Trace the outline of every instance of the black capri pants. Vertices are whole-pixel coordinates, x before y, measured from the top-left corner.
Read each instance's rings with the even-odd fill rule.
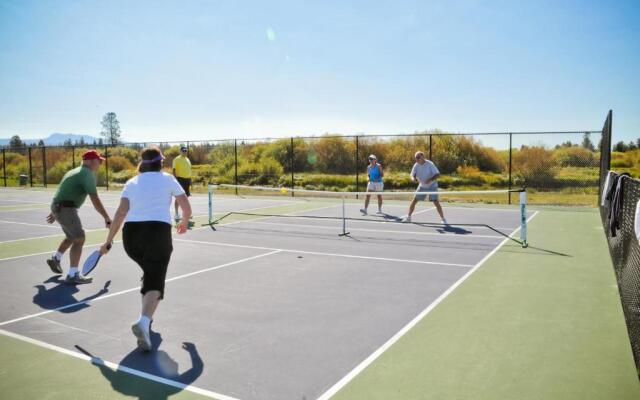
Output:
[[[158,290],[161,294],[160,299],[164,298],[165,278],[173,249],[171,232],[172,226],[166,223],[157,221],[145,221],[143,222],[128,222],[124,224],[123,231],[123,244],[127,255],[139,265],[143,272],[141,289],[140,291],[143,295],[149,291],[154,290]]]

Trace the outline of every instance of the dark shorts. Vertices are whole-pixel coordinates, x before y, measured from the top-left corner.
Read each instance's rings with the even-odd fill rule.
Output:
[[[138,264],[143,271],[141,292],[143,295],[151,290],[159,290],[163,299],[164,296],[165,278],[173,249],[172,244],[171,225],[163,222],[151,221],[144,222],[128,222],[124,224],[123,231],[123,240],[124,248],[128,256]]]
[[[74,240],[84,238],[85,234],[81,221],[78,214],[78,209],[74,207],[68,207],[52,204],[51,207],[51,211],[59,225],[60,225],[67,239]]]
[[[189,178],[184,178],[176,177],[176,178],[178,182],[185,192],[187,196],[188,196],[192,195],[190,193],[191,179]]]

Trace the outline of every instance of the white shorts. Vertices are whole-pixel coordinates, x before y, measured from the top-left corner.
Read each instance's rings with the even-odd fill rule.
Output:
[[[382,192],[384,187],[383,182],[368,182],[367,187],[367,191],[370,192]]]

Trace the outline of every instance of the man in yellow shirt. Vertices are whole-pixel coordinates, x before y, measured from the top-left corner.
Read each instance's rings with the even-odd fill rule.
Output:
[[[178,182],[184,190],[186,195],[190,197],[191,175],[191,163],[188,157],[188,148],[185,146],[181,146],[181,154],[174,159],[172,165],[173,170],[173,174],[176,178]],[[175,206],[175,218],[178,223],[180,219],[178,208],[179,206],[176,199]]]

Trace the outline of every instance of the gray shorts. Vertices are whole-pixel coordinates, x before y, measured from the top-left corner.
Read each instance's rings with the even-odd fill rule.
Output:
[[[51,207],[51,211],[68,239],[73,240],[83,238],[85,234],[81,221],[78,215],[78,209],[73,207],[63,207],[52,205]]]
[[[437,192],[438,188],[437,183],[433,183],[427,187],[421,187],[423,186],[418,187],[417,191],[420,192]],[[426,200],[427,196],[426,194],[423,195],[417,194],[413,197],[418,201],[422,201]],[[439,200],[439,196],[436,194],[430,194],[428,199],[431,202]]]

